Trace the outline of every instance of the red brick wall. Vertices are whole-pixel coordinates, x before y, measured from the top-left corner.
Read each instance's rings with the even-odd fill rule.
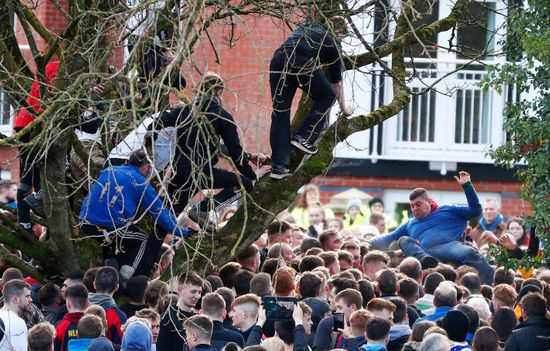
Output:
[[[322,203],[328,203],[331,197],[342,191],[342,187],[354,187],[371,188],[373,191],[367,191],[370,195],[383,198],[383,189],[402,189],[411,190],[417,187],[422,187],[428,190],[457,191],[456,181],[449,179],[419,179],[409,178],[387,177],[382,178],[374,177],[332,176],[325,176],[314,179],[314,183],[322,187],[321,196]],[[492,192],[501,194],[501,212],[506,216],[518,216],[524,213],[530,213],[530,205],[519,197],[520,188],[520,184],[512,182],[497,182],[483,181],[481,182],[475,182],[475,187],[478,192]],[[331,191],[331,187],[338,187],[337,191]]]

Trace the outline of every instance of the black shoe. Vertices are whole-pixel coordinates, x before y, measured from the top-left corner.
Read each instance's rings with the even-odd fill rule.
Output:
[[[104,262],[104,266],[115,268],[118,272],[120,268],[118,261],[114,258],[109,258],[111,259],[106,259]]]
[[[422,269],[426,269],[433,268],[437,267],[437,266],[439,262],[437,259],[431,256],[427,256],[423,258],[421,262]]]
[[[291,141],[291,144],[303,152],[307,154],[313,154],[317,153],[318,149],[307,140],[297,135],[295,135]]]
[[[291,170],[283,166],[276,166],[274,165],[271,170],[270,177],[273,179],[277,179],[277,180],[292,176]]]
[[[41,199],[37,199],[34,195],[34,193],[31,193],[22,200],[27,204],[37,217],[45,218],[46,216],[43,208]]]

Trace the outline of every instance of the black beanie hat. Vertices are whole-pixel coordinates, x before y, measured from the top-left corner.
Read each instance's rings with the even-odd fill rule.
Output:
[[[469,320],[467,316],[462,311],[456,310],[452,310],[447,313],[443,319],[442,326],[447,333],[450,340],[458,342],[462,342],[465,341],[469,327]]]
[[[381,203],[383,207],[384,205],[384,204],[381,198],[377,197],[374,197],[369,201],[368,206],[369,204],[369,208],[373,206],[373,205],[377,203]]]

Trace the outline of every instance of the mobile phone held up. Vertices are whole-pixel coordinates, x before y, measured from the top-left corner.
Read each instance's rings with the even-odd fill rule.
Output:
[[[333,326],[333,331],[337,332],[338,331],[341,329],[344,329],[344,314],[342,313],[334,313],[333,315],[334,319]]]
[[[297,303],[297,298],[291,297],[280,297],[264,296],[262,299],[263,303],[266,313],[266,319],[274,321],[284,321],[293,320],[293,311]]]

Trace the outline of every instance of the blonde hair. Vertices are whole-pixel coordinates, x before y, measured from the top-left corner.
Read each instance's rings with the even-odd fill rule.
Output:
[[[265,339],[261,344],[261,346],[265,348],[268,351],[284,351],[285,347],[284,343],[280,338],[276,337],[272,337]]]

